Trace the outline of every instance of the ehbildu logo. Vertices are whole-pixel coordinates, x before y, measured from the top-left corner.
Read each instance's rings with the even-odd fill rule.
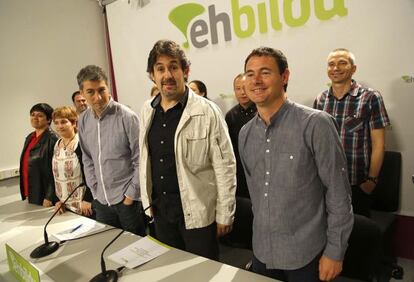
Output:
[[[406,75],[404,75],[400,78],[402,78],[404,82],[409,83],[414,83],[414,77],[412,76]]]
[[[257,7],[249,5],[240,6],[239,0],[231,0],[231,15],[225,12],[217,12],[215,5],[208,6],[208,22],[202,19],[192,20],[206,11],[206,8],[199,4],[195,3],[186,3],[176,7],[169,13],[169,19],[183,34],[187,41],[182,44],[185,49],[190,47],[189,40],[191,45],[197,48],[202,48],[210,44],[217,45],[219,41],[218,34],[218,28],[222,27],[223,31],[224,41],[231,41],[234,36],[241,38],[247,38],[253,35],[257,30],[262,34],[266,33],[271,29],[278,31],[282,30],[285,25],[291,27],[297,27],[305,25],[311,15],[311,2],[313,2],[313,10],[317,19],[324,21],[329,20],[336,15],[342,17],[347,16],[348,10],[345,6],[344,0],[300,0],[300,13],[294,12],[294,0],[270,0],[266,2],[257,3]],[[326,2],[330,3],[332,7],[328,9],[326,7]],[[280,9],[279,2],[284,3]],[[188,25],[192,22],[191,26]]]

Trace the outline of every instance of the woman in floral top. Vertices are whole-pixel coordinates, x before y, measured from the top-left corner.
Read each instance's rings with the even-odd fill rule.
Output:
[[[59,200],[55,205],[55,210],[60,208],[59,213],[63,213],[67,209],[79,214],[91,217],[93,213],[91,205],[92,197],[90,190],[86,185],[77,189],[77,190],[66,203],[64,207],[61,207],[63,202],[73,190],[81,184],[85,183],[84,179],[82,159],[82,155],[77,132],[77,123],[78,117],[76,111],[69,107],[64,106],[55,109],[52,115],[52,119],[56,130],[61,138],[55,143],[52,165],[55,184],[55,191]]]

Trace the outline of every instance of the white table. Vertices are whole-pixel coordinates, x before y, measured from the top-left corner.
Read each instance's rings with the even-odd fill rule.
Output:
[[[132,270],[125,269],[121,272],[120,281],[170,281],[174,282],[197,281],[197,282],[212,281],[222,282],[227,281],[247,282],[256,281],[276,281],[266,277],[198,256],[176,249],[171,249],[169,252],[147,263]],[[8,270],[6,254],[4,244],[7,243],[27,259],[32,250],[43,242],[43,226],[52,213],[52,210],[29,204],[20,200],[18,195],[1,196],[0,205],[0,275],[6,281],[17,281]],[[105,245],[120,232],[118,228],[92,237],[65,243],[54,253],[46,257],[35,260],[30,259],[41,272],[41,281],[87,281],[100,272],[100,255]],[[130,233],[125,233],[108,248],[105,254],[107,256],[136,241],[139,237]],[[48,233],[50,234],[65,222],[79,216],[68,212],[60,216],[56,216],[48,227]],[[107,269],[116,269],[118,265],[106,259]]]

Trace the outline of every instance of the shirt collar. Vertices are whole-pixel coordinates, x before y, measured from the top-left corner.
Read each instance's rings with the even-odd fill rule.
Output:
[[[286,99],[277,112],[273,114],[273,115],[270,119],[270,124],[268,125],[267,126],[260,116],[259,113],[257,113],[256,118],[256,124],[261,124],[265,127],[272,126],[279,118],[281,116],[294,104],[290,100]]]
[[[111,110],[114,106],[114,102],[112,98],[112,96],[110,96],[108,103],[104,110],[102,112],[100,116],[98,117],[93,109],[91,108],[93,114],[95,118],[100,119],[101,119],[111,111]]]
[[[239,104],[238,105],[240,112],[243,113],[247,112],[248,113],[256,113],[257,109],[256,110],[256,105],[253,103],[250,104],[252,105],[249,105],[246,109],[244,108]]]
[[[186,106],[188,98],[188,93],[189,91],[187,86],[186,85],[184,95],[178,100],[178,104],[180,104],[183,109]],[[151,103],[151,107],[155,109],[157,107],[160,105],[162,97],[160,93],[159,94],[158,93],[154,99],[153,99]]]
[[[358,95],[358,91],[359,85],[356,81],[352,79],[351,86],[349,90],[343,97],[347,96],[348,94],[355,97],[356,96]],[[328,94],[328,96],[334,96],[332,88],[332,85],[329,89]]]

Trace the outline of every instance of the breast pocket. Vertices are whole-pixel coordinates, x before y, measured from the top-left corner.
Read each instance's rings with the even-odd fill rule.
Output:
[[[304,186],[306,183],[307,177],[302,177],[302,175],[307,174],[312,174],[314,173],[312,165],[310,158],[311,157],[309,152],[302,151],[298,151],[282,152],[278,153],[278,162],[276,163],[275,172],[278,177],[277,181],[280,186],[286,188],[296,188],[294,189],[287,189],[287,193],[295,194],[299,188]]]
[[[364,119],[362,116],[358,116],[356,115],[354,116],[350,116],[346,117],[344,123],[346,131],[349,132],[356,133],[364,129]]]
[[[205,166],[208,158],[207,154],[208,150],[207,130],[195,130],[191,132],[189,132],[185,135],[186,151],[185,158],[186,156],[187,161],[190,165],[197,166]]]

